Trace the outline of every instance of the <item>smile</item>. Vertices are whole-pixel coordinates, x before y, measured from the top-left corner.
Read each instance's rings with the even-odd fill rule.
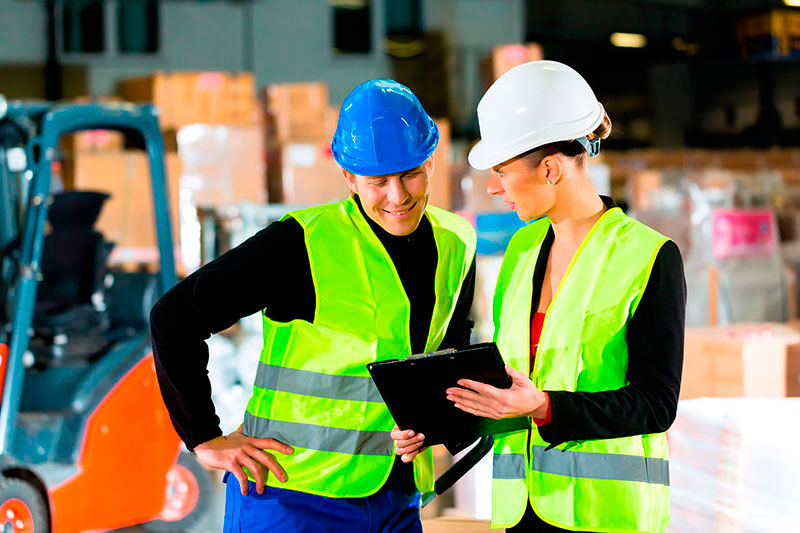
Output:
[[[394,211],[384,210],[386,213],[394,217],[402,217],[406,215],[416,206],[416,202],[410,206],[406,209],[401,211]]]

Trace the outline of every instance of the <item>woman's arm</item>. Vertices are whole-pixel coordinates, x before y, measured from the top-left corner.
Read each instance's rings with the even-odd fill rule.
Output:
[[[549,391],[552,413],[551,424],[540,426],[539,431],[542,438],[553,445],[572,440],[602,439],[662,432],[668,430],[676,415],[682,369],[686,295],[683,264],[678,247],[671,241],[667,241],[658,253],[647,287],[627,329],[628,357],[627,385],[617,390],[591,393],[581,392]]]

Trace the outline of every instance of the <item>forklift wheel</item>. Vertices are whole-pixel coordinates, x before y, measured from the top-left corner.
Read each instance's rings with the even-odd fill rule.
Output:
[[[161,533],[184,532],[190,527],[199,521],[204,520],[210,512],[212,484],[209,473],[193,454],[187,452],[183,452],[179,455],[178,460],[168,472],[165,499],[159,519],[143,524],[144,528],[153,533]]]
[[[5,533],[29,533],[46,531],[48,526],[44,501],[36,488],[23,480],[15,478],[10,478],[0,475],[0,532]]]

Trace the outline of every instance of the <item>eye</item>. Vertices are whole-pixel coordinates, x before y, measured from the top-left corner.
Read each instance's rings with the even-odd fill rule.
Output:
[[[387,181],[385,180],[375,180],[371,182],[374,187],[382,187],[386,185]]]
[[[495,170],[495,171],[500,178],[503,178],[505,174],[504,171],[500,170]]]

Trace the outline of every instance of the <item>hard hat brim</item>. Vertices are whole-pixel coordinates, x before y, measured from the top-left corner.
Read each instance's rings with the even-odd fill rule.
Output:
[[[604,107],[598,102],[595,114],[589,125],[576,130],[565,128],[560,131],[552,131],[559,128],[552,128],[540,135],[534,135],[521,139],[514,143],[504,145],[502,150],[492,149],[491,144],[483,140],[478,141],[468,153],[468,163],[477,170],[487,170],[503,163],[515,157],[535,148],[556,142],[570,140],[585,136],[593,132],[603,121],[605,114]]]

